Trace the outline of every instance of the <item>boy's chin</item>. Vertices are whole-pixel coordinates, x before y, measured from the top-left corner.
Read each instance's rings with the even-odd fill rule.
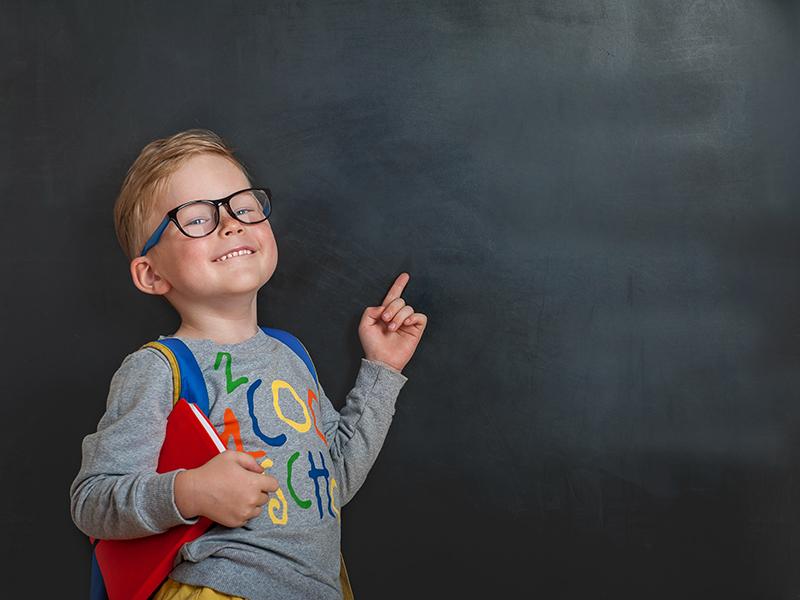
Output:
[[[255,294],[268,282],[264,280],[255,280],[253,281],[243,281],[237,282],[237,285],[227,286],[221,287],[218,291],[222,295],[232,295],[236,296],[240,295]]]
[[[196,290],[195,297],[199,299],[201,298],[212,301],[217,298],[233,299],[236,298],[243,298],[256,295],[259,290],[266,284],[267,280],[261,280],[259,279],[247,280],[244,278],[231,285],[223,285],[205,288],[201,290]]]
[[[238,294],[257,293],[269,280],[271,277],[271,273],[270,276],[262,278],[254,278],[251,280],[245,280],[244,278],[238,282],[236,286],[232,286],[231,293]]]

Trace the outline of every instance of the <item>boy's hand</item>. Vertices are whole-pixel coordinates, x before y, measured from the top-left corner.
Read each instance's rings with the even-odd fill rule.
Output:
[[[408,273],[401,273],[396,279],[380,306],[366,308],[362,316],[358,329],[359,337],[367,359],[382,362],[401,372],[413,355],[427,324],[427,315],[420,313],[415,313],[411,306],[407,306],[400,295],[411,277]]]
[[[228,527],[239,527],[262,512],[262,506],[268,502],[268,492],[274,492],[278,487],[278,482],[274,477],[264,474],[263,469],[251,455],[241,452],[228,450],[213,458],[201,467],[180,472],[175,478],[175,504],[186,519],[201,515]]]

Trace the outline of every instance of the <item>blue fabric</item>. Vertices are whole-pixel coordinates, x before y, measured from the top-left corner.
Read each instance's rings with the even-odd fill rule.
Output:
[[[103,578],[98,565],[93,548],[91,559],[90,593],[90,600],[108,600],[108,597]]]
[[[178,363],[181,383],[179,398],[185,398],[188,402],[196,404],[206,416],[209,412],[209,398],[202,372],[191,350],[180,340],[176,338],[164,338],[158,341],[171,349]]]

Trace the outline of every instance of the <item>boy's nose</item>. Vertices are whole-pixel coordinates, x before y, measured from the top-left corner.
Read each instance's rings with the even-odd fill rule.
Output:
[[[228,214],[226,210],[220,210],[220,222],[219,226],[221,230],[221,234],[226,236],[235,233],[240,233],[244,228],[243,224]]]

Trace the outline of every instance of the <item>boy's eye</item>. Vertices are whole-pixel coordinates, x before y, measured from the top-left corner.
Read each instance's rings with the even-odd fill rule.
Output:
[[[185,223],[184,222],[184,227],[195,226],[204,224],[207,220],[207,219],[202,218],[198,217],[198,218],[193,219]]]
[[[236,214],[241,215],[245,214],[249,212],[253,212],[252,209],[246,208],[240,208],[240,209],[235,210]]]

